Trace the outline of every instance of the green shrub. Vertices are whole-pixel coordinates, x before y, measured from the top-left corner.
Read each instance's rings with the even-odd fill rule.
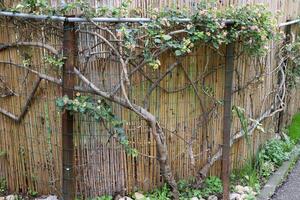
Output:
[[[260,183],[259,178],[254,162],[250,158],[241,169],[235,171],[233,176],[231,177],[233,178],[232,182],[235,183],[232,185],[239,185],[248,186],[252,188],[256,191],[259,191],[260,187]]]
[[[180,193],[180,200],[187,200],[192,198],[193,197],[201,198],[202,197],[202,193],[200,189],[194,189],[190,183],[189,185],[189,182],[185,180],[180,180],[178,183],[178,189]]]
[[[203,183],[202,188],[198,189],[199,188],[193,188],[192,183],[191,185],[189,181],[184,180],[180,180],[178,183],[178,189],[180,193],[180,200],[188,200],[194,197],[203,198],[201,197],[206,198],[211,195],[216,195],[221,194],[223,190],[222,187],[222,182],[219,177],[212,176],[207,178],[206,178]],[[154,190],[154,191],[147,194],[146,197],[150,198],[150,200],[170,200],[171,198],[170,191],[169,187],[165,184],[162,188]]]
[[[259,153],[258,158],[259,161],[266,162],[272,162],[276,167],[281,166],[283,162],[289,158],[289,153],[293,146],[293,144],[289,139],[285,141],[276,139],[272,139],[266,143]]]
[[[169,200],[171,199],[171,195],[169,187],[168,188],[167,184],[164,184],[164,186],[158,189],[157,189],[150,193],[148,193],[147,197],[151,198],[149,199],[152,200]]]
[[[212,176],[205,179],[203,189],[201,191],[202,196],[205,198],[206,198],[211,195],[221,194],[223,191],[222,182],[219,177]]]
[[[5,195],[7,192],[7,182],[5,178],[0,178],[0,196]]]
[[[259,173],[262,178],[265,179],[269,177],[270,177],[270,176],[275,170],[275,165],[273,163],[269,161],[264,161],[266,162],[262,162],[259,168]]]
[[[300,139],[300,113],[299,113],[294,116],[290,125],[288,128],[288,134],[291,139],[292,140],[296,143],[298,143]]]

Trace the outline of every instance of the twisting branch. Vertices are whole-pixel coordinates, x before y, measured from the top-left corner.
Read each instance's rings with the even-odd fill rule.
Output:
[[[34,84],[33,90],[31,92],[29,96],[28,96],[25,104],[21,111],[21,114],[18,116],[4,109],[0,108],[0,113],[1,113],[6,116],[13,120],[17,123],[21,123],[20,122],[24,116],[25,116],[27,112],[29,107],[30,107],[32,100],[37,90],[42,79],[40,78],[38,78],[36,82]]]
[[[0,98],[4,98],[6,97],[13,96],[17,95],[12,89],[8,87],[6,82],[3,80],[2,79],[0,75]]]
[[[182,64],[178,61],[174,63],[169,66],[165,73],[160,76],[157,80],[153,82],[146,95],[145,94],[144,103],[144,107],[147,109],[149,109],[149,104],[150,96],[154,89],[156,89],[160,83],[166,76],[172,72],[174,68],[180,64]]]
[[[89,80],[75,67],[74,71],[81,81],[82,81],[91,89],[98,95],[110,101],[118,104],[132,111],[138,115],[148,123],[151,129],[151,132],[156,142],[158,153],[158,161],[159,159],[161,173],[165,179],[172,189],[174,199],[179,199],[179,193],[177,189],[177,184],[172,173],[168,158],[168,152],[166,140],[163,130],[157,121],[155,116],[142,107],[130,102],[125,99],[108,93],[101,90],[94,84]]]
[[[102,40],[110,47],[119,58],[120,60],[121,66],[124,72],[124,76],[127,83],[129,84],[129,82],[127,68],[126,64],[122,56],[118,50],[113,46],[113,44],[104,37],[101,35],[95,32],[87,31],[81,31],[81,32],[90,34],[100,38]]]
[[[40,77],[40,78],[48,81],[58,85],[61,85],[62,81],[61,80],[39,72],[29,68],[23,65],[15,63],[8,61],[1,61],[0,59],[0,64],[12,65],[13,66],[27,70],[32,73]]]
[[[24,46],[30,46],[42,48],[46,49],[52,53],[52,54],[57,55],[60,53],[53,47],[47,44],[46,44],[39,42],[16,42],[18,43],[6,44],[0,44],[0,51],[6,50],[6,49],[10,48],[19,47],[17,48]]]
[[[200,170],[199,175],[202,177],[206,177],[209,170],[212,165],[222,157],[222,148],[220,148],[212,157],[208,163]],[[271,113],[271,109],[269,110],[267,110],[263,115],[256,119],[256,121],[259,123],[254,123],[254,122],[250,125],[248,127],[248,134],[249,136],[252,135],[254,130],[258,127],[260,122],[261,122],[267,118],[273,116],[273,113]],[[243,130],[240,131],[234,134],[233,138],[231,140],[230,146],[231,146],[241,138],[244,137],[244,133],[245,134]]]

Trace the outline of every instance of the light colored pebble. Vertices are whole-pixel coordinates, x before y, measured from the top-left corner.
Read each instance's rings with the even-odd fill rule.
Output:
[[[230,200],[240,200],[241,199],[241,195],[238,193],[231,193],[230,196]]]
[[[213,195],[209,196],[207,200],[218,200],[217,196]]]
[[[140,193],[136,192],[134,194],[134,198],[137,200],[142,200],[146,199],[144,195]]]

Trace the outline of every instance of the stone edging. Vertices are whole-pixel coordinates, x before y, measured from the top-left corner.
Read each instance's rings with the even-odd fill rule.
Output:
[[[295,161],[297,161],[300,155],[300,144],[299,144],[297,145],[296,145],[291,153],[291,156],[289,160],[284,162],[282,166],[277,169],[275,173],[271,176],[266,184],[265,184],[257,198],[259,200],[268,200],[275,192],[278,186],[280,186],[284,180],[285,180],[289,172]]]

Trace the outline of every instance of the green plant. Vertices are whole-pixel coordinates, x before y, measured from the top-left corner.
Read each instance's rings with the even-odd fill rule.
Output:
[[[256,191],[259,191],[260,187],[260,183],[258,174],[255,167],[254,163],[252,159],[248,160],[247,160],[243,167],[241,169],[237,170],[235,170],[234,175],[234,180],[232,180],[234,186],[235,185],[239,185],[248,186],[252,188]]]
[[[5,178],[0,178],[0,196],[5,195],[7,192],[7,188],[8,190],[7,186],[7,182]]]
[[[286,81],[289,88],[295,87],[297,84],[299,80],[300,76],[300,39],[297,39],[295,42],[289,43],[284,46],[284,50],[286,55],[287,61],[288,59],[288,64],[286,68],[286,77],[287,81]]]
[[[265,161],[261,163],[259,167],[259,173],[261,177],[266,179],[267,178],[275,171],[275,166],[273,162],[269,161]]]
[[[160,63],[155,56],[155,50],[160,49],[169,49],[177,56],[183,56],[190,53],[196,44],[205,43],[210,45],[217,49],[223,44],[242,41],[241,45],[244,51],[250,55],[260,56],[266,53],[269,40],[276,38],[275,30],[276,24],[275,18],[272,15],[263,5],[249,5],[234,7],[228,7],[224,9],[217,9],[216,3],[199,3],[194,12],[183,10],[166,8],[160,11],[154,9],[147,14],[153,18],[151,22],[142,24],[138,26],[126,23],[117,24],[117,33],[124,38],[123,42],[124,52],[129,53],[129,57],[133,53],[142,52],[144,59],[148,61],[148,64],[154,68],[159,67]],[[23,12],[31,12],[39,14],[54,15],[62,15],[73,10],[81,10],[84,16],[88,18],[95,17],[127,17],[139,15],[138,9],[130,10],[130,0],[123,1],[119,7],[109,8],[104,6],[96,9],[91,7],[86,1],[80,0],[66,4],[62,7],[53,8],[44,0],[24,0],[12,10]],[[234,22],[228,30],[224,20],[231,20]],[[179,19],[189,18],[192,20],[188,23],[180,23]],[[139,51],[142,46],[143,50]]]
[[[103,196],[90,199],[91,200],[113,200],[113,197],[109,195],[105,195]]]
[[[167,184],[164,184],[163,187],[160,188],[155,190],[152,192],[147,194],[146,196],[150,198],[150,200],[169,200],[171,199],[171,195],[169,187],[168,188]]]
[[[298,114],[294,115],[291,123],[288,128],[288,134],[291,139],[292,140],[296,143],[298,143],[300,139],[300,113],[296,113]]]
[[[104,127],[107,128],[108,133],[112,136],[116,134],[119,141],[124,147],[126,151],[129,155],[135,156],[139,155],[136,149],[131,148],[123,127],[125,123],[117,117],[117,116],[113,114],[112,109],[110,105],[106,103],[106,101],[102,99],[96,100],[89,96],[84,96],[77,92],[75,99],[70,99],[66,96],[56,99],[56,105],[61,111],[66,110],[70,111],[73,113],[78,113],[82,115],[86,115],[91,117],[97,121],[103,123]],[[106,126],[110,124],[110,128]]]
[[[247,194],[247,197],[246,195],[245,200],[255,200],[258,199],[254,196],[256,195],[251,194]]]
[[[29,188],[27,192],[27,194],[31,197],[37,197],[38,196],[38,192],[30,188]]]
[[[201,198],[202,196],[202,191],[200,189],[196,189],[192,187],[192,186],[188,181],[184,180],[180,180],[179,182],[178,180],[178,189],[180,193],[180,200],[185,200],[189,199],[193,197]]]
[[[211,195],[214,194],[221,194],[223,190],[222,186],[222,182],[219,177],[212,176],[205,179],[203,185],[203,189],[201,189],[201,193],[204,198],[206,198]]]
[[[289,151],[290,151],[293,145],[290,141],[285,141],[277,139],[272,139],[266,143],[259,153],[258,158],[260,160],[266,162],[268,161],[274,163],[275,166],[277,167],[281,165],[284,161],[288,159],[289,155]]]
[[[64,64],[65,57],[58,58],[51,56],[45,56],[44,59],[44,61],[54,67],[55,67],[55,69],[60,71],[60,69],[61,71]]]

